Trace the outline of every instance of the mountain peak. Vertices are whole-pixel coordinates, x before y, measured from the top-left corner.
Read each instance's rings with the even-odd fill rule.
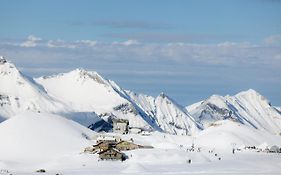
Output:
[[[162,92],[155,98],[158,99],[168,101],[173,101],[171,102],[177,103],[175,102],[174,102],[175,101],[166,94],[167,93]]]
[[[253,94],[257,94],[259,93],[255,90],[250,88],[251,89],[249,89],[246,91],[244,92]]]
[[[163,92],[162,91],[159,95],[159,97],[164,98],[170,98]]]
[[[93,80],[98,83],[107,85],[110,83],[95,71],[88,71],[82,68],[78,68],[69,72],[56,74],[54,75],[49,76],[45,76],[38,78],[39,80],[42,79],[63,78],[73,79],[79,81]]]
[[[101,76],[95,71],[88,71],[83,68],[78,68],[74,70],[68,73],[70,73],[77,74],[82,76],[85,75],[83,76],[88,75],[93,75],[91,76],[95,75],[96,77],[96,75]]]
[[[253,89],[247,89],[249,90],[239,92],[239,93],[235,95],[237,96],[246,96],[244,95],[249,96],[249,95],[252,96],[260,96],[262,95],[255,90]]]
[[[2,56],[0,56],[0,74],[5,75],[12,74],[16,75],[21,74],[20,72],[13,63],[9,62],[7,58],[6,60],[6,57]]]
[[[7,59],[3,56],[0,56],[0,64],[4,64],[7,63]]]
[[[184,108],[173,99],[163,92],[162,92],[156,97],[156,101],[166,102],[168,104],[173,104],[173,105],[178,107],[179,108]]]
[[[78,74],[79,78],[87,79],[88,78],[93,80],[101,84],[108,84],[107,80],[106,80],[99,74],[95,71],[88,71],[82,68],[78,68],[76,69],[70,73],[77,74]]]
[[[268,105],[271,106],[271,104],[269,100],[267,99],[262,95],[258,92],[252,89],[250,89],[246,91],[243,91],[235,95],[236,98],[240,99],[244,99],[248,101],[248,102],[257,101],[264,104],[264,105]]]
[[[214,94],[215,95],[211,95],[207,100],[224,100],[224,97],[220,95]]]

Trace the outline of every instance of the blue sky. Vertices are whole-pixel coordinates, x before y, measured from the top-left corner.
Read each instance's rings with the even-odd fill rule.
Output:
[[[187,105],[205,98],[215,93],[223,95],[236,93],[251,88],[255,89],[271,100],[274,105],[281,105],[281,75],[280,71],[281,61],[281,0],[275,0],[152,0],[105,0],[101,1],[89,0],[72,1],[68,0],[31,1],[1,0],[0,4],[1,8],[0,15],[0,54],[10,58],[25,73],[31,76],[38,76],[69,71],[77,67],[83,67],[89,70],[96,70],[106,77],[115,81],[121,86],[127,89],[156,96],[163,91],[183,105]]]

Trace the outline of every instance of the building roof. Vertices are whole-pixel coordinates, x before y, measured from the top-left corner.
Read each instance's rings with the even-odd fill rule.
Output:
[[[101,136],[96,139],[98,142],[98,140],[101,141],[114,141],[117,139],[115,137],[107,136]]]
[[[110,150],[112,150],[121,154],[124,154],[117,149],[115,148],[109,148],[105,150],[99,152],[98,154],[101,154]]]
[[[139,145],[129,141],[123,140],[122,140],[119,142],[115,144],[117,145],[121,143],[126,142],[134,145],[138,145],[139,147]]]

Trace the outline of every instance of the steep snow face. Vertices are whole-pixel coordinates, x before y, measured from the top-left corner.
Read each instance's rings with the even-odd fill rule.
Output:
[[[181,107],[166,95],[162,93],[157,97],[156,98],[149,96],[141,94],[137,94],[132,92],[127,92],[130,96],[132,100],[136,102],[142,110],[143,110],[149,115],[154,117],[157,124],[162,130],[168,133],[182,135],[190,135],[194,134],[198,131],[200,127],[187,112],[184,111],[182,107]]]
[[[277,134],[281,133],[281,117],[280,113],[277,112],[275,108],[271,106],[270,102],[267,99],[257,92],[251,89],[250,90],[243,92],[240,93],[236,95],[235,96],[236,103],[234,103],[234,105],[240,112],[241,110],[241,115],[245,114],[245,115],[249,121],[259,128],[264,129],[273,133]]]
[[[80,152],[87,146],[91,144],[87,138],[91,137],[94,133],[94,132],[82,126],[75,122],[66,119],[60,116],[48,114],[41,114],[29,112],[26,112],[0,123],[0,136],[1,140],[0,149],[0,156],[2,160],[11,161],[16,161],[14,160],[25,162],[25,161],[32,162],[32,161],[36,162],[42,160],[49,160],[55,157],[59,157],[71,155],[74,153],[78,154]]]
[[[193,118],[186,112],[183,111],[181,107],[172,100],[169,97],[162,93],[155,99],[156,113],[157,122],[158,122],[160,127],[164,130],[168,132],[168,133],[186,135],[190,135],[196,133],[199,129],[198,130],[199,125],[197,125]]]
[[[230,120],[238,122],[247,125],[256,129],[266,130],[272,133],[277,134],[281,133],[281,116],[275,108],[271,107],[270,103],[262,95],[251,89],[247,91],[241,92],[234,96],[226,96],[224,97],[216,95],[212,96],[195,107],[193,105],[185,108],[194,116],[195,120],[203,124],[205,128],[213,125],[214,122],[222,120]]]
[[[90,112],[94,111],[96,113],[105,120],[110,122],[111,118],[119,118],[128,119],[131,127],[145,127],[149,128],[154,126],[149,118],[148,121],[145,115],[141,115],[141,111],[139,111],[133,103],[126,98],[126,94],[117,84],[112,81],[106,80],[96,72],[83,70],[84,69],[77,69],[70,72],[52,76],[38,78],[36,81],[44,87],[48,93],[50,95],[65,102],[69,106],[73,109],[78,112],[84,111],[85,112]]]
[[[143,94],[138,94],[134,92],[130,91],[126,91],[127,95],[129,96],[131,100],[135,102],[138,106],[150,116],[155,116],[156,114],[155,98],[151,96]]]
[[[22,111],[30,110],[33,111],[44,111],[48,112],[63,111],[63,105],[57,101],[47,95],[43,88],[37,85],[32,79],[25,76],[15,67],[15,65],[7,61],[4,57],[0,57],[0,118],[8,118]]]

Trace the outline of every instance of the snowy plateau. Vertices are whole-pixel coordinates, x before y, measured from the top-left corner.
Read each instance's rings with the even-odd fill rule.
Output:
[[[274,174],[281,174],[281,154],[270,149],[274,146],[281,147],[281,107],[275,107],[263,96],[254,90],[250,89],[231,96],[214,95],[200,102],[187,106],[182,106],[163,92],[156,97],[136,93],[122,88],[113,81],[104,78],[96,72],[77,69],[70,72],[36,78],[29,77],[20,72],[15,65],[3,57],[0,57],[0,175],[55,174],[63,175],[98,174],[141,174],[145,175],[154,174]],[[84,152],[85,148],[95,144],[100,135],[108,137],[116,136],[126,140],[131,140],[135,143],[154,147],[150,149],[138,149],[123,152],[129,157],[124,161],[101,160],[98,154],[92,154]],[[113,132],[112,128],[114,119],[128,119],[130,128],[140,128],[150,134],[135,133],[121,134]]]

